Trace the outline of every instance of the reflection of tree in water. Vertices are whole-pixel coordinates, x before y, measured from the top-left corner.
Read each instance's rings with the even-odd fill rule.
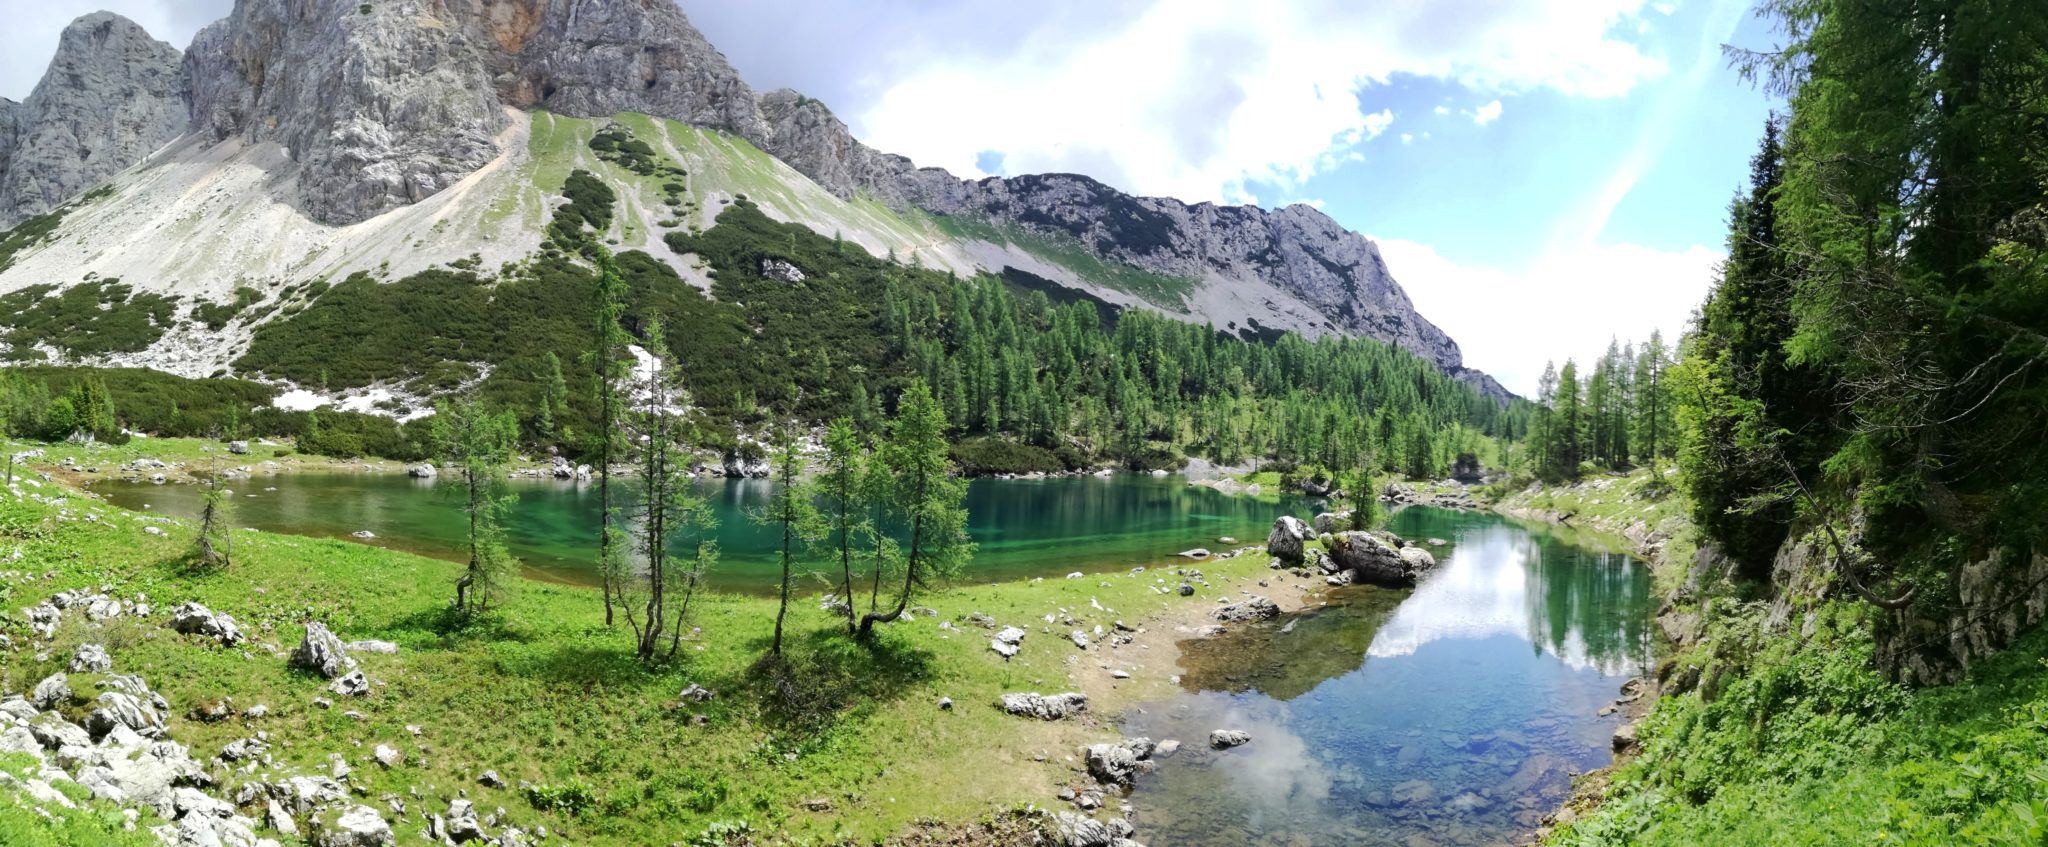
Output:
[[[1283,702],[1303,695],[1324,682],[1362,669],[1374,634],[1409,592],[1359,586],[1334,592],[1329,606],[1281,617],[1271,622],[1239,628],[1218,637],[1181,642],[1184,687],[1189,691],[1258,692]]]
[[[1525,569],[1528,637],[1535,649],[1548,651],[1574,665],[1586,664],[1608,675],[1636,673],[1648,664],[1650,647],[1648,578],[1644,565],[1629,555],[1570,547],[1543,535],[1524,535],[1516,544],[1528,565]]]

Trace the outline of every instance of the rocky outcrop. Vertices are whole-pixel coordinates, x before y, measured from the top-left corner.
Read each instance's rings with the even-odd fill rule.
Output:
[[[1329,538],[1329,554],[1332,562],[1338,569],[1351,572],[1353,580],[1389,587],[1410,587],[1436,566],[1434,556],[1427,551],[1389,534],[1370,532],[1345,532]]]
[[[307,623],[302,641],[290,657],[290,666],[314,672],[330,680],[342,677],[355,669],[356,661],[347,655],[342,643],[324,624],[316,621]]]
[[[1101,783],[1128,787],[1138,774],[1150,771],[1153,766],[1150,760],[1156,748],[1151,739],[1140,737],[1116,742],[1087,745],[1083,751],[1088,773]]]
[[[139,161],[185,132],[187,86],[176,48],[152,38],[142,27],[120,16],[100,11],[77,19],[63,31],[49,70],[25,102],[0,101],[0,229],[7,229],[24,218],[53,209]]]
[[[229,17],[198,33],[185,59],[192,86],[191,116],[194,129],[217,140],[239,137],[250,142],[274,142],[285,148],[298,166],[298,197],[307,215],[327,223],[348,224],[433,195],[497,156],[494,138],[506,120],[473,36],[427,4],[409,14],[403,3],[366,5],[346,0],[242,0]]]

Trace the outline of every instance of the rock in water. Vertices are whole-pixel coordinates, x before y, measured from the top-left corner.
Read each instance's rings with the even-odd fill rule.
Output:
[[[341,641],[322,623],[314,621],[306,624],[305,633],[301,643],[290,658],[290,664],[319,674],[327,679],[336,679],[356,667],[355,661],[347,655]]]
[[[1273,619],[1281,613],[1278,606],[1270,600],[1262,596],[1254,596],[1243,602],[1220,607],[1213,614],[1220,621],[1237,623],[1261,621]]]
[[[1002,695],[999,706],[1006,712],[1013,715],[1038,718],[1044,720],[1059,720],[1087,709],[1087,695],[1075,692],[1052,695],[1033,693],[1014,693]]]
[[[1137,774],[1150,769],[1150,759],[1155,749],[1154,744],[1147,738],[1139,737],[1118,742],[1089,745],[1084,748],[1086,763],[1089,772],[1098,782],[1123,786],[1129,785]]]
[[[1209,737],[1211,747],[1219,750],[1228,749],[1244,745],[1251,740],[1249,733],[1241,730],[1219,729],[1212,732]]]
[[[1333,564],[1341,569],[1351,571],[1357,581],[1390,587],[1412,587],[1423,574],[1435,568],[1435,558],[1420,547],[1407,546],[1397,538],[1377,532],[1346,532],[1333,537],[1330,552]]]
[[[1311,536],[1309,527],[1300,520],[1292,516],[1282,516],[1276,520],[1267,542],[1267,552],[1276,559],[1291,564],[1300,564],[1304,557],[1304,545]]]

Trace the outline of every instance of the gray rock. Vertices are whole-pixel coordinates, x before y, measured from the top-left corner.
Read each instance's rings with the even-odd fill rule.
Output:
[[[1134,831],[1130,824],[1122,818],[1113,818],[1105,822],[1073,812],[1062,811],[1053,816],[1052,829],[1059,847],[1126,847]]]
[[[444,824],[448,838],[458,844],[483,839],[484,835],[472,802],[466,799],[456,799],[451,802]]]
[[[139,699],[132,694],[119,691],[102,692],[97,701],[98,707],[88,716],[87,727],[95,737],[108,735],[116,726],[125,727],[146,738],[159,738],[165,731],[164,717],[154,704]]]
[[[11,695],[0,701],[0,726],[8,723],[10,719],[24,722],[34,717],[40,711],[37,707],[19,695]]]
[[[1309,527],[1297,518],[1290,515],[1284,515],[1277,519],[1267,541],[1266,551],[1277,560],[1291,564],[1297,564],[1303,561],[1305,543],[1311,536]]]
[[[1250,742],[1251,736],[1245,730],[1219,729],[1211,732],[1209,738],[1210,747],[1221,750],[1241,746]]]
[[[135,22],[101,11],[76,19],[62,33],[48,70],[27,100],[19,104],[0,101],[0,230],[8,229],[26,217],[51,210],[139,161],[183,133],[187,124],[185,99],[189,90],[178,49],[154,39]]]
[[[397,654],[400,648],[393,642],[379,640],[360,640],[348,642],[343,646],[348,653],[365,653],[391,655]]]
[[[341,696],[350,697],[364,697],[370,693],[370,684],[362,670],[355,670],[335,679],[330,686],[330,690]]]
[[[334,680],[357,667],[355,661],[347,655],[341,641],[321,622],[307,622],[302,642],[290,657],[290,665],[317,673],[326,678]]]
[[[185,602],[172,610],[170,625],[175,631],[185,634],[199,636],[217,641],[224,646],[234,646],[245,642],[245,637],[232,617],[224,614],[217,614],[197,602]]]
[[[74,696],[66,675],[61,672],[42,679],[31,691],[29,700],[40,709],[47,710],[69,701]]]
[[[1346,510],[1337,512],[1326,512],[1316,515],[1313,521],[1313,528],[1317,535],[1331,534],[1351,528],[1353,512]]]
[[[1391,587],[1406,587],[1414,585],[1421,575],[1436,567],[1434,557],[1417,547],[1405,546],[1391,536],[1374,532],[1346,532],[1333,537],[1329,554],[1333,564],[1340,569],[1352,572],[1356,581]]]
[[[1156,747],[1148,738],[1139,737],[1116,742],[1089,745],[1084,748],[1084,756],[1088,771],[1098,782],[1123,786],[1130,785],[1135,776],[1150,769],[1150,759]]]
[[[1069,637],[1076,647],[1086,651],[1090,645],[1090,640],[1088,634],[1081,630],[1073,630]]]
[[[1638,745],[1638,731],[1635,724],[1629,723],[1618,727],[1613,734],[1611,745],[1614,752],[1619,753],[1631,751]]]
[[[28,729],[33,736],[44,748],[54,751],[67,747],[90,747],[93,742],[91,735],[84,729],[63,719],[60,715],[52,712],[40,715],[28,724]]]
[[[13,726],[0,731],[0,753],[40,754],[44,748],[42,743],[36,736],[32,730],[25,726]]]
[[[1052,695],[1033,693],[1012,693],[1002,695],[999,705],[1006,712],[1013,715],[1037,718],[1043,720],[1060,720],[1087,709],[1087,695],[1075,692]]]
[[[228,443],[228,452],[235,455],[247,455],[250,450],[249,443],[245,440],[233,440]]]
[[[346,810],[329,821],[321,822],[314,843],[318,847],[389,847],[396,841],[389,825],[377,810],[371,807],[359,805]]]
[[[95,644],[83,644],[78,649],[69,665],[70,671],[74,673],[92,673],[101,672],[111,669],[113,661],[102,646]]]
[[[407,467],[408,476],[413,478],[428,479],[434,479],[437,475],[437,469],[432,463],[421,463]]]
[[[1270,600],[1262,596],[1253,596],[1242,602],[1223,606],[1215,610],[1214,617],[1219,621],[1237,623],[1261,621],[1273,619],[1281,613],[1278,606]]]

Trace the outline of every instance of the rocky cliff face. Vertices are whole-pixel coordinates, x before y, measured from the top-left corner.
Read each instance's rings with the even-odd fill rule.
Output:
[[[639,111],[729,132],[753,142],[842,199],[864,192],[896,205],[1073,239],[1102,258],[1231,293],[1224,300],[1262,315],[1294,314],[1297,329],[1369,336],[1398,344],[1503,399],[1507,394],[1484,375],[1464,370],[1456,342],[1416,312],[1371,242],[1307,206],[1268,210],[1133,197],[1086,177],[1060,174],[966,181],[866,147],[821,103],[785,89],[759,96],[668,0],[240,0],[229,17],[201,31],[184,57],[115,15],[93,15],[73,24],[49,76],[27,104],[0,106],[0,224],[52,206],[129,166],[188,127],[207,140],[278,144],[294,165],[292,202],[317,222],[346,226],[431,197],[496,158],[509,109],[538,109],[585,118]]]
[[[64,30],[50,68],[29,98],[21,104],[0,100],[0,229],[53,208],[137,162],[180,135],[186,126],[185,87],[178,50],[153,38],[132,21],[106,12],[80,18]]]

